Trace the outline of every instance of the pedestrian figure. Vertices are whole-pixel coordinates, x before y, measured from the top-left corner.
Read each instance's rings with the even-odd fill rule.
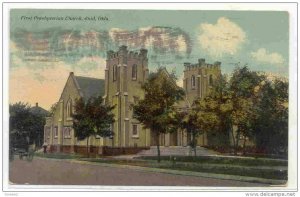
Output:
[[[47,152],[47,147],[48,145],[46,141],[45,141],[43,145],[43,151],[45,155]]]

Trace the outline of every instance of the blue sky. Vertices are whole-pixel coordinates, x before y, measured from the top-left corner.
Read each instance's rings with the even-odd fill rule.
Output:
[[[222,73],[230,73],[238,65],[247,65],[251,70],[264,71],[271,75],[280,75],[288,78],[289,46],[289,16],[287,12],[271,11],[171,11],[161,10],[155,11],[147,10],[32,10],[15,9],[10,12],[10,85],[15,90],[10,92],[11,103],[23,99],[32,104],[40,100],[41,105],[47,108],[58,99],[69,72],[73,71],[76,75],[104,78],[105,59],[107,50],[115,50],[121,45],[128,45],[129,50],[138,50],[142,48],[148,49],[149,67],[151,71],[160,66],[165,66],[170,70],[175,70],[179,78],[182,78],[183,62],[196,63],[198,58],[205,58],[208,63],[222,61]],[[37,95],[37,90],[41,91],[48,88],[52,95],[41,97]],[[19,78],[26,80],[28,84],[20,84]],[[72,17],[81,17],[82,20],[68,20]],[[83,19],[87,16],[91,18],[95,17],[96,21]],[[57,17],[56,20],[51,21],[49,17]],[[44,17],[48,17],[46,21]]]

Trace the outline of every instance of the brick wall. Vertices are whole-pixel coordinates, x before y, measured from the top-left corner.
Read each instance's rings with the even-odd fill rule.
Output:
[[[88,151],[89,149],[89,156],[104,155],[102,156],[122,155],[136,154],[141,151],[149,149],[149,147],[111,147],[103,146],[105,147],[93,146],[89,146]],[[75,153],[83,155],[87,155],[87,147],[85,146],[68,146],[66,145],[61,147],[52,145],[49,150],[52,153],[58,152],[69,153]]]

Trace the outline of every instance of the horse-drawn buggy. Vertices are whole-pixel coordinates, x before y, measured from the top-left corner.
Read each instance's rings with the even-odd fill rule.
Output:
[[[20,144],[14,145],[16,146],[10,148],[10,159],[13,160],[14,158],[14,156],[18,155],[20,160],[26,159],[28,161],[32,161],[34,154],[34,146],[27,143],[18,143]]]

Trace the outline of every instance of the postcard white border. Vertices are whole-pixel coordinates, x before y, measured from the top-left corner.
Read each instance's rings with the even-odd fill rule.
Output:
[[[206,187],[176,187],[176,190],[201,191],[261,191],[295,191],[297,188],[297,181],[298,177],[297,166],[298,153],[297,146],[297,108],[298,110],[297,101],[297,81],[298,77],[297,62],[297,48],[298,44],[297,39],[297,27],[298,21],[297,8],[296,4],[292,3],[225,3],[151,3],[91,3],[58,3],[54,4],[52,0],[52,3],[3,3],[3,74],[1,70],[1,78],[3,75],[3,104],[2,108],[3,112],[3,146],[3,153],[8,152],[8,104],[9,66],[9,10],[13,8],[56,9],[124,9],[165,10],[166,8],[169,10],[250,10],[279,11],[288,11],[290,18],[289,24],[290,26],[289,46],[290,51],[289,56],[289,80],[290,84],[289,95],[289,170],[288,174],[289,178],[289,182],[287,187],[268,187],[258,188],[254,187],[248,188],[240,187],[236,188],[232,187],[228,187],[224,188],[220,187],[216,188]],[[8,183],[8,154],[2,154],[3,166],[3,189],[6,191],[44,191],[48,190],[61,191],[97,191],[134,190],[138,191],[143,190],[149,191],[150,190],[164,190],[174,191],[173,187],[148,187],[108,186],[56,186],[21,186],[11,187]]]

